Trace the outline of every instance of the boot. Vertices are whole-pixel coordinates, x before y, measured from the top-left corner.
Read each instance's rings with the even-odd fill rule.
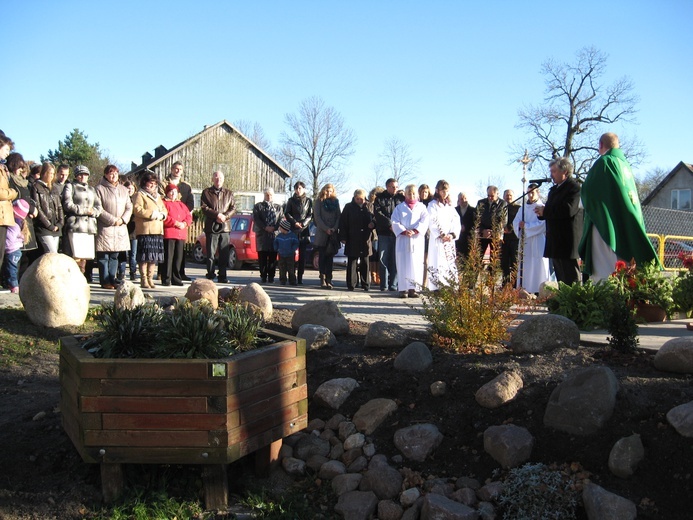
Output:
[[[149,288],[155,288],[154,281],[154,277],[156,268],[156,264],[147,264],[148,268],[147,282]]]
[[[138,264],[139,268],[140,276],[140,284],[141,288],[147,288],[149,287],[147,281],[147,264]]]
[[[322,288],[326,288],[327,286],[325,280],[325,275],[320,275],[320,287]]]

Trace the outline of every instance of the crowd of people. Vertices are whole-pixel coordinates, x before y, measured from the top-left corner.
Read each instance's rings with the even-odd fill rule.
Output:
[[[422,287],[435,291],[456,277],[458,262],[464,260],[475,243],[481,255],[498,246],[504,283],[536,293],[553,272],[557,280],[569,284],[582,281],[583,273],[595,280],[606,278],[613,270],[616,260],[657,261],[657,256],[645,232],[633,176],[615,134],[607,133],[600,137],[599,158],[588,173],[583,188],[573,177],[573,164],[565,157],[549,162],[552,186],[544,203],[539,197],[539,185],[530,183],[527,193],[516,199],[512,190],[505,190],[501,199],[498,187],[489,185],[486,197],[471,206],[465,193],[459,193],[453,206],[449,183],[440,179],[432,191],[428,185],[408,185],[401,191],[395,178],[388,179],[384,188],[356,189],[350,202],[341,207],[334,184],[324,184],[313,201],[301,180],[293,185],[293,194],[283,206],[274,201],[274,189],[265,187],[263,199],[253,207],[253,228],[255,232],[261,283],[273,283],[278,268],[280,284],[302,285],[311,226],[316,227],[313,245],[317,255],[321,288],[333,289],[333,259],[342,246],[347,259],[346,290],[379,288],[405,298],[416,298]],[[116,165],[107,165],[99,182],[92,187],[89,169],[83,165],[74,166],[72,180],[68,180],[70,167],[46,162],[29,167],[10,138],[0,131],[0,256],[3,287],[18,293],[18,281],[28,266],[43,254],[60,252],[71,256],[90,282],[94,266],[98,266],[99,282],[103,289],[116,289],[123,281],[129,266],[130,281],[140,280],[141,288],[153,288],[157,273],[162,286],[179,285],[191,279],[185,275],[184,247],[195,204],[191,186],[182,180],[183,164],[176,161],[163,181],[148,169],[135,181],[121,177]],[[230,222],[236,210],[233,192],[224,186],[224,173],[216,171],[201,195],[201,210],[204,217],[207,278],[227,284]]]

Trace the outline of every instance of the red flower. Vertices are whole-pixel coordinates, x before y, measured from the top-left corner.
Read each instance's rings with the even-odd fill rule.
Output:
[[[626,269],[627,267],[626,261],[618,260],[615,265],[616,272],[620,272]]]
[[[628,279],[628,284],[631,289],[635,289],[637,285],[635,279],[631,278]]]

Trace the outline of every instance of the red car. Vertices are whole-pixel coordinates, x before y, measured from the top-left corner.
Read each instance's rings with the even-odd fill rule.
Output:
[[[245,262],[257,262],[258,258],[255,233],[252,228],[253,224],[252,215],[242,214],[231,217],[229,268],[234,269],[240,269]],[[206,245],[206,235],[203,233],[197,237],[193,251],[193,257],[196,262],[203,263],[206,261],[207,250]]]

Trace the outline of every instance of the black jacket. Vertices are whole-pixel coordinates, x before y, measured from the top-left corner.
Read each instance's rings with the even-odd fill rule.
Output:
[[[35,228],[37,235],[60,236],[62,233],[64,218],[62,203],[60,197],[45,184],[41,180],[34,182],[31,186],[31,194],[38,210],[38,214],[35,220]],[[56,230],[52,229],[55,227],[59,228]]]
[[[298,234],[299,239],[309,239],[310,233],[309,227],[313,216],[313,202],[311,198],[307,196],[299,197],[294,194],[287,202],[285,208],[284,215],[286,219],[290,224],[292,230]],[[299,231],[295,226],[296,223],[300,223],[302,227]]]
[[[579,206],[580,198],[580,185],[571,177],[560,185],[550,188],[541,219],[546,221],[546,241],[543,257],[561,259],[575,259],[579,258],[578,245],[582,235],[582,214]]]
[[[397,193],[393,196],[387,191],[383,191],[377,195],[373,205],[373,209],[375,216],[377,236],[395,236],[391,228],[391,217],[394,210],[397,205],[405,200],[403,195]]]
[[[339,224],[339,240],[345,242],[345,247],[344,252],[347,257],[359,257],[363,258],[372,254],[372,240],[373,230],[368,224],[375,224],[375,219],[371,205],[367,202],[360,206],[353,201],[353,198],[351,203],[346,204],[341,214]]]

